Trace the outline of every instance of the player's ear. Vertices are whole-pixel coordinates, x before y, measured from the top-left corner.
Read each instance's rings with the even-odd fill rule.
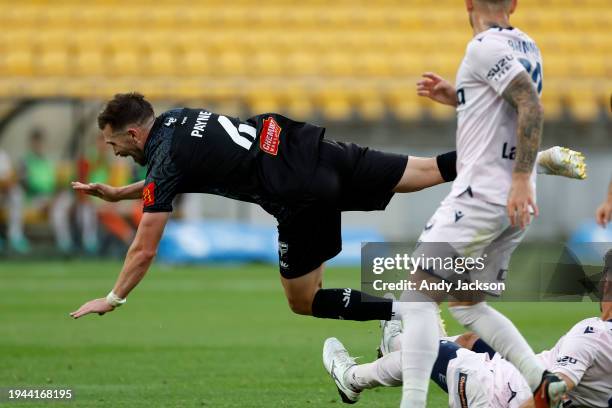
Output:
[[[468,12],[470,12],[474,9],[473,0],[465,0],[466,8]]]
[[[127,131],[130,138],[133,143],[138,144],[139,140],[138,136],[139,136],[138,131],[137,129],[131,128]]]
[[[516,9],[518,0],[511,0],[509,12],[509,14],[513,14]]]

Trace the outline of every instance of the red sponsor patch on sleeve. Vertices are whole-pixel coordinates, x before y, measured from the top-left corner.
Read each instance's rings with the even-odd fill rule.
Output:
[[[142,198],[144,207],[145,206],[149,206],[154,204],[155,202],[155,197],[154,193],[155,187],[155,183],[153,182],[148,183],[143,190]]]
[[[260,136],[260,149],[265,152],[272,155],[277,155],[280,141],[280,134],[282,129],[274,119],[271,116],[264,120],[262,130]]]

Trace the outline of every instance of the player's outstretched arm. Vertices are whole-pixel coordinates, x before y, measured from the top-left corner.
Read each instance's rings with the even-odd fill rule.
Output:
[[[123,267],[112,291],[109,295],[114,297],[118,302],[122,302],[136,285],[140,282],[148,270],[156,254],[157,248],[170,213],[168,212],[159,212],[157,213],[144,213],[134,240],[127,253]],[[77,310],[69,314],[75,319],[91,313],[103,314],[114,310],[113,300],[109,302],[108,296],[105,298],[98,298],[84,304]]]
[[[596,220],[598,224],[605,228],[610,221],[612,217],[612,182],[611,182],[608,189],[607,199],[600,205],[596,211]]]
[[[141,198],[144,185],[144,180],[142,180],[129,185],[119,187],[115,187],[101,183],[90,183],[72,182],[71,185],[74,190],[83,192],[86,194],[97,197],[110,202],[114,202],[122,200],[137,199]]]
[[[516,109],[518,114],[517,137],[517,148],[516,159],[513,171],[512,182],[507,205],[508,215],[513,226],[524,228],[531,222],[530,206],[534,211],[534,215],[538,217],[539,211],[535,201],[534,193],[530,180],[539,149],[543,125],[543,109],[536,90],[530,77],[526,72],[521,72],[511,81],[502,94],[505,100]]]
[[[394,192],[399,193],[414,192],[446,182],[453,181],[456,177],[456,151],[445,153],[432,158],[427,158],[412,156],[409,157],[406,168],[400,180],[393,190]]]
[[[431,72],[427,72],[422,75],[422,79],[417,84],[417,94],[420,96],[427,97],[437,102],[455,107],[458,105],[458,101],[455,87],[449,82],[437,74]]]

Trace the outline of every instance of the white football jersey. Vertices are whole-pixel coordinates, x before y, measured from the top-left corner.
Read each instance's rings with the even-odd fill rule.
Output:
[[[449,361],[447,369],[447,379],[449,403],[449,408],[461,408],[465,407],[476,408],[518,408],[532,397],[532,393],[526,381],[515,367],[497,354],[491,360],[487,353],[476,353],[463,348],[457,351],[457,357]]]
[[[549,371],[561,373],[569,377],[576,386],[568,395],[570,401],[566,407],[579,406],[609,408],[612,404],[612,321],[604,321],[599,318],[588,318],[578,323],[564,336],[556,344],[553,349],[539,353],[538,357]]]
[[[458,102],[457,111],[458,122],[456,143],[457,153],[457,177],[450,195],[457,196],[471,189],[471,194],[494,204],[506,205],[516,153],[517,139],[516,135],[517,123],[517,111],[501,96],[506,88],[519,72],[526,72],[530,75],[539,94],[541,94],[543,75],[542,59],[539,49],[533,40],[523,32],[515,28],[492,28],[475,36],[467,47],[465,56],[457,73],[456,84]],[[535,190],[535,170],[531,180]]]

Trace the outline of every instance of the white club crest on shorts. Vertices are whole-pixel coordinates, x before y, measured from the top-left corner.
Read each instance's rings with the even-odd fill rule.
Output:
[[[286,255],[288,251],[288,244],[284,242],[280,241],[279,241],[278,245],[279,251],[279,255],[282,257]]]

